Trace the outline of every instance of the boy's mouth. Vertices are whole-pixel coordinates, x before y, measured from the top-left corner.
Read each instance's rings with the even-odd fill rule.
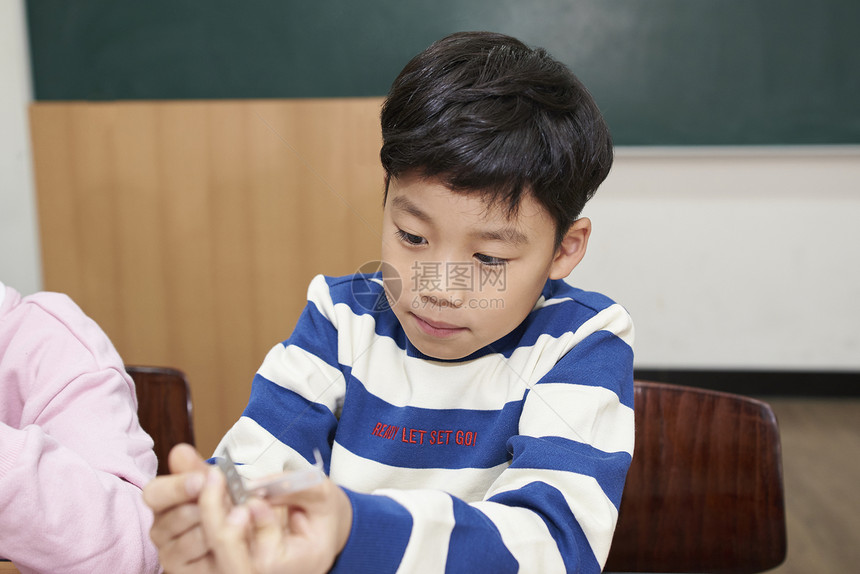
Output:
[[[423,318],[413,312],[412,315],[415,319],[418,326],[424,333],[434,337],[449,337],[466,330],[465,328],[443,322],[433,321]]]

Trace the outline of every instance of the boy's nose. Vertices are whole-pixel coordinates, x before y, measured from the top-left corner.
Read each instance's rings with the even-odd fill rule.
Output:
[[[455,294],[454,293],[436,294],[421,293],[419,296],[424,306],[429,306],[457,308],[461,307],[463,304],[463,299]]]
[[[472,264],[468,262],[455,261],[444,258],[442,260],[430,261],[424,261],[412,267],[413,274],[413,285],[415,292],[420,298],[423,305],[432,305],[440,307],[461,307],[468,293],[470,275],[473,271]]]

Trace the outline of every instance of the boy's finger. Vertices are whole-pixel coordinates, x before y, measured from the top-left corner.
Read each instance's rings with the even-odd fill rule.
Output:
[[[253,572],[245,533],[249,518],[246,507],[231,507],[226,495],[226,481],[219,469],[211,468],[207,476],[207,480],[199,499],[199,505],[204,533],[215,556],[219,571],[242,574],[249,574]]]
[[[287,509],[283,507],[275,508],[266,501],[256,498],[251,498],[247,504],[253,519],[255,543],[257,549],[257,553],[263,556],[274,556],[282,553],[289,533],[286,525],[287,519],[286,515]]]
[[[247,535],[250,516],[246,506],[233,507],[227,515],[222,528],[222,533],[215,551],[216,560],[222,572],[229,573],[250,574],[254,573]]]
[[[202,526],[198,525],[161,544],[157,544],[159,551],[159,560],[167,572],[182,571],[188,565],[211,558],[211,552],[202,530]]]
[[[205,483],[199,497],[198,501],[201,517],[201,521],[207,534],[211,533],[215,534],[219,532],[225,521],[228,508],[225,500],[226,494],[226,481],[223,475],[219,469],[213,467],[207,472]]]
[[[254,521],[255,527],[260,528],[265,528],[277,523],[278,517],[274,511],[270,502],[261,499],[256,497],[251,497],[247,503]]]
[[[204,471],[210,466],[191,445],[180,443],[173,447],[168,456],[168,466],[171,472],[175,474],[197,471]]]
[[[194,528],[200,529],[200,512],[197,504],[182,504],[173,507],[163,512],[155,514],[150,533],[151,540],[160,548],[170,543],[177,538],[183,537]]]
[[[157,514],[163,512],[173,507],[196,500],[206,479],[200,471],[187,473],[158,476],[145,485],[143,489],[143,501]]]

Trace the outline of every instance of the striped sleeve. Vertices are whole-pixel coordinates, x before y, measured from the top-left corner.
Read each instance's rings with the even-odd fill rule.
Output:
[[[520,564],[520,572],[600,572],[606,560],[615,527],[624,482],[633,453],[633,374],[632,321],[620,305],[610,305],[581,326],[573,336],[582,338],[551,370],[529,389],[524,402],[518,433],[507,442],[513,457],[510,467],[502,473],[490,489],[485,500],[474,505],[490,518],[501,533],[507,547]],[[529,524],[533,533],[526,538],[518,534]]]
[[[219,443],[213,456],[220,456],[226,447],[237,464],[242,465],[239,472],[248,479],[280,472],[286,468],[299,469],[314,461],[314,449],[319,450],[328,471],[334,434],[337,426],[337,414],[343,399],[345,383],[338,359],[336,319],[330,312],[332,307],[318,302],[320,292],[327,292],[324,278],[320,275],[309,285],[309,301],[289,339],[274,346],[268,353],[254,378],[249,402],[240,418]]]
[[[631,462],[634,437],[632,351],[622,338],[610,331],[600,330],[591,334],[565,355],[559,363],[528,392],[524,403],[518,434],[508,442],[513,458],[510,467],[501,474],[482,502],[474,505],[488,515],[502,534],[508,548],[521,565],[521,572],[534,571],[600,572],[608,556],[627,470]],[[563,563],[552,568],[535,566],[543,559],[558,556]],[[519,535],[525,523],[533,526],[534,538],[527,540]]]

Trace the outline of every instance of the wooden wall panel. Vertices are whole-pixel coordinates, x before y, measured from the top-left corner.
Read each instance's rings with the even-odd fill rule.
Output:
[[[184,370],[190,379],[195,410],[195,431],[201,451],[208,455],[245,406],[253,374],[270,346],[287,337],[304,305],[307,284],[315,274],[347,274],[379,256],[383,173],[377,159],[380,141],[378,124],[379,99],[67,103],[36,103],[30,108],[45,288],[68,293],[105,329],[128,364],[166,365]]]

